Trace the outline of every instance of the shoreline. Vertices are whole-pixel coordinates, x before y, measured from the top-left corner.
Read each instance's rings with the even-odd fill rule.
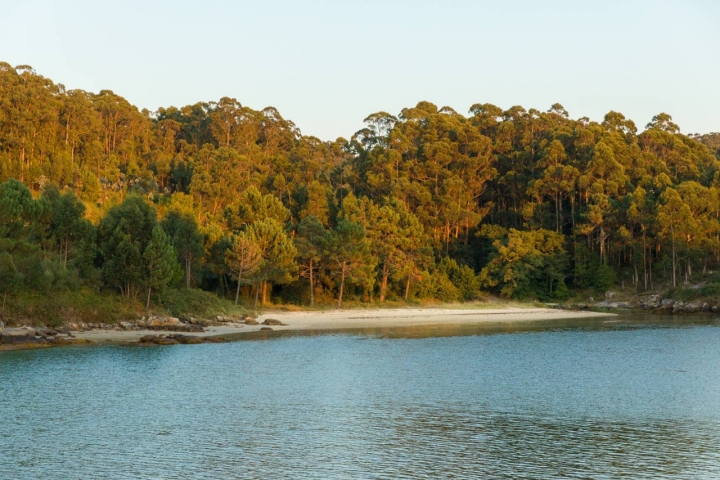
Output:
[[[208,338],[228,336],[235,338],[239,335],[254,333],[264,330],[281,331],[326,331],[386,327],[403,327],[441,325],[471,325],[475,324],[500,325],[512,323],[557,320],[586,319],[616,316],[612,313],[560,310],[548,308],[529,308],[507,307],[503,308],[481,309],[419,308],[375,309],[361,310],[357,309],[295,312],[273,311],[264,313],[257,318],[259,325],[232,324],[206,327],[204,332],[182,332],[183,336],[189,337]],[[170,335],[177,332],[155,330],[92,330],[72,333],[76,340],[90,345],[111,344],[135,344],[145,335]],[[261,323],[269,319],[278,321],[284,324],[267,326]]]

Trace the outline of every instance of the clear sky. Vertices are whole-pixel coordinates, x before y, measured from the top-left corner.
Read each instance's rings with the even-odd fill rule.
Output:
[[[720,131],[720,0],[609,0],[595,1],[543,0],[488,1],[478,0],[352,0],[162,1],[0,0],[0,61],[33,66],[37,72],[65,86],[92,91],[111,89],[142,109],[177,106],[229,96],[256,110],[272,105],[301,128],[302,133],[326,140],[353,135],[368,114],[382,110],[394,114],[424,99],[465,114],[473,103],[492,103],[504,109],[517,105],[544,110],[559,101],[575,119],[584,115],[598,121],[610,110],[621,111],[641,128],[658,112],[668,112],[685,133]]]

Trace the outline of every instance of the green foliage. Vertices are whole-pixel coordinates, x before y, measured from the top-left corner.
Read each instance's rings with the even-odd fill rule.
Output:
[[[0,255],[0,293],[3,296],[2,305],[4,311],[5,302],[7,295],[15,292],[20,287],[20,279],[16,267],[10,254],[6,252],[2,252]]]
[[[154,229],[157,223],[155,211],[141,198],[136,196],[130,196],[120,205],[112,208],[99,224],[99,246],[103,261],[103,274],[106,284],[119,289],[122,295],[136,299],[140,286],[144,284],[147,268],[143,255],[152,237]]]
[[[490,288],[499,287],[501,295],[511,298],[525,299],[535,296],[544,296],[552,294],[552,286],[563,280],[566,255],[563,246],[563,239],[562,235],[546,230],[539,230],[526,232],[510,229],[506,237],[493,240],[494,251],[489,262],[480,275],[481,284]]]
[[[439,264],[437,270],[440,273],[445,275],[452,283],[458,291],[460,300],[471,300],[479,294],[480,284],[480,279],[471,268],[465,265],[460,265],[454,260],[448,257],[444,257]]]
[[[161,226],[157,225],[152,229],[152,236],[145,249],[143,257],[147,270],[144,283],[148,288],[148,298],[146,308],[150,307],[150,295],[152,291],[161,292],[172,282],[173,278],[177,278],[180,271],[180,268],[176,260],[177,254]]]
[[[720,270],[720,169],[717,134],[685,136],[667,113],[656,114],[642,132],[619,112],[609,112],[601,122],[572,118],[559,103],[544,111],[516,106],[505,110],[490,104],[474,104],[467,115],[424,101],[393,114],[378,111],[365,118],[366,126],[346,139],[327,142],[302,134],[272,106],[257,112],[232,98],[159,109],[153,116],[142,112],[108,89],[95,93],[67,89],[27,68],[0,63],[0,99],[0,130],[0,240],[0,251],[11,255],[23,291],[50,292],[104,285],[133,300],[149,281],[145,254],[160,212],[163,227],[183,269],[185,287],[199,286],[225,296],[244,281],[225,256],[239,235],[249,235],[262,251],[262,264],[249,280],[265,293],[271,283],[279,297],[301,297],[297,273],[311,280],[311,303],[317,290],[325,301],[345,291],[382,300],[416,296],[471,299],[478,291],[475,271],[481,271],[482,286],[509,297],[564,298],[568,287],[606,289],[620,273],[640,291],[668,280],[690,282],[699,270]]]
[[[616,273],[610,266],[606,265],[602,265],[597,268],[595,274],[595,278],[594,285],[596,289],[600,291],[604,291],[608,289],[614,285],[616,281]]]
[[[415,293],[418,298],[425,299],[437,299],[446,302],[453,302],[459,300],[462,295],[461,291],[456,287],[446,273],[438,270],[431,273],[425,272],[421,275],[421,279],[415,288]]]
[[[366,235],[366,231],[361,224],[342,218],[338,221],[337,227],[330,238],[327,252],[328,260],[335,277],[338,282],[338,308],[342,303],[346,282],[358,286],[362,286],[366,293],[370,291],[374,282],[372,273],[375,267],[375,258],[371,254],[371,245]]]
[[[203,238],[199,231],[197,223],[194,217],[187,213],[182,213],[176,210],[171,210],[166,216],[161,223],[162,227],[167,234],[173,247],[177,253],[179,262],[183,270],[185,279],[185,284],[186,288],[190,288],[193,278],[193,273],[202,262],[204,253]]]
[[[210,319],[219,314],[231,316],[248,313],[242,306],[237,306],[227,300],[219,298],[215,294],[198,289],[182,289],[166,288],[158,297],[161,304],[174,316],[192,316],[206,319]]]

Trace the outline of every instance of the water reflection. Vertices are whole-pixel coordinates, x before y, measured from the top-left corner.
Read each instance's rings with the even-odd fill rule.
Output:
[[[720,478],[720,386],[716,376],[720,368],[720,330],[716,320],[675,321],[671,319],[627,317],[606,321],[502,325],[355,330],[341,334],[266,332],[256,337],[273,340],[162,348],[97,347],[2,353],[0,362],[0,478],[253,478],[348,479],[523,478]]]

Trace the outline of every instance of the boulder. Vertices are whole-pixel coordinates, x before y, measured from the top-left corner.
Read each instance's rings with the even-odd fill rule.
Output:
[[[159,330],[168,329],[173,327],[177,327],[182,325],[179,319],[174,317],[163,317],[151,316],[147,322],[147,328]]]
[[[684,306],[684,302],[680,301],[676,301],[672,306],[672,312],[675,313],[682,311],[683,311]]]
[[[607,299],[611,299],[616,296],[617,292],[611,291],[606,291],[605,294],[605,298]]]
[[[695,313],[701,310],[701,304],[695,303],[688,303],[683,307],[682,311],[686,313]]]
[[[273,325],[278,326],[285,326],[287,325],[276,319],[267,318],[264,322],[262,322],[263,325],[267,325],[269,326]]]
[[[272,331],[274,330],[270,327],[264,326],[259,330],[264,331]]]
[[[640,300],[643,309],[655,309],[660,307],[661,305],[660,295],[654,294],[656,295],[650,295]]]
[[[247,319],[245,322],[246,325],[259,325],[259,324],[256,320],[252,319]]]
[[[134,326],[130,322],[124,321],[120,321],[119,324],[120,327],[125,330],[132,330]]]
[[[717,306],[717,305],[713,305],[715,306],[712,306],[710,310],[714,313],[718,313],[716,312],[720,311],[720,307]]]
[[[32,329],[20,328],[4,328],[0,336],[0,344],[26,343],[31,342],[35,342],[36,331]]]
[[[190,336],[176,335],[174,338],[181,344],[199,344],[203,343],[203,339],[200,337],[194,336]]]

